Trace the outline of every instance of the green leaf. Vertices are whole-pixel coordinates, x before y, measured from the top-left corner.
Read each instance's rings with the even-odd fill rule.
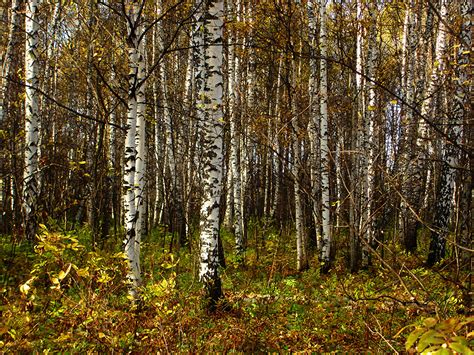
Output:
[[[442,347],[438,349],[438,350],[431,353],[433,355],[451,355],[451,351],[446,348]],[[426,353],[428,353],[427,351]]]
[[[422,328],[418,328],[414,330],[408,335],[405,345],[406,347],[406,351],[407,351],[413,346],[416,341],[425,331],[426,330]]]
[[[454,342],[449,344],[449,347],[453,350],[459,353],[464,354],[474,354],[474,353],[469,347],[465,345],[460,342]]]
[[[423,322],[425,327],[430,328],[434,326],[435,324],[436,326],[437,320],[434,318],[426,318]]]
[[[430,345],[438,344],[442,344],[446,341],[442,338],[442,336],[439,332],[429,329],[431,330],[426,331],[420,338],[419,343],[418,341],[417,351],[422,352]]]

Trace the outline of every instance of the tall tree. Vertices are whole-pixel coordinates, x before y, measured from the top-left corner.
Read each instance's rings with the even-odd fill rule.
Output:
[[[21,56],[20,45],[22,31],[21,20],[22,18],[21,13],[24,2],[20,0],[15,0],[11,2],[10,13],[10,21],[8,29],[8,36],[0,73],[0,128],[11,135],[11,137],[15,137],[19,128],[20,120],[15,119],[13,105],[11,104],[19,89],[14,89],[13,81],[19,81],[19,68],[21,61],[17,59]],[[17,226],[20,219],[20,198],[21,191],[15,189],[21,179],[15,168],[17,160],[15,139],[9,139],[5,136],[0,137],[0,145],[2,148],[2,153],[0,159],[0,165],[2,168],[2,188],[1,195],[4,217],[1,225],[5,234],[9,233],[16,224]],[[8,149],[10,154],[6,154]],[[5,20],[8,16],[4,16]]]
[[[310,70],[309,83],[310,116],[308,125],[310,148],[310,155],[311,173],[310,177],[312,201],[312,215],[316,233],[316,240],[318,240],[319,231],[321,224],[321,199],[319,198],[320,190],[320,135],[320,111],[318,101],[319,88],[318,85],[319,77],[317,53],[318,32],[317,21],[318,20],[317,3],[313,0],[309,0],[307,6],[309,29],[309,51],[310,55],[309,70]]]
[[[462,126],[466,117],[468,101],[469,99],[467,86],[469,82],[467,68],[469,67],[472,36],[470,22],[471,10],[472,6],[470,1],[463,1],[460,5],[461,24],[460,28],[458,49],[456,54],[457,64],[455,68],[455,91],[452,114],[446,125],[446,140],[442,146],[442,160],[441,172],[438,185],[438,190],[436,195],[433,226],[434,224],[434,229],[431,234],[431,239],[428,260],[428,265],[433,265],[441,260],[445,256],[446,246],[446,241],[449,231],[449,221],[453,207],[453,196],[456,177],[461,155],[456,147],[462,143],[461,139],[462,135]],[[443,0],[440,16],[440,21],[444,21],[447,17],[447,5]],[[445,31],[444,24],[440,23],[440,27],[439,31]],[[438,50],[439,42],[444,38],[438,38],[436,50]],[[437,55],[437,60],[442,60]]]
[[[215,307],[219,299],[223,297],[220,275],[218,270],[219,262],[219,252],[218,248],[220,224],[219,215],[222,186],[223,140],[223,121],[222,102],[223,84],[222,65],[223,51],[222,47],[223,39],[222,34],[224,9],[222,0],[209,0],[202,3],[200,11],[199,23],[202,31],[195,32],[195,35],[202,35],[203,55],[198,57],[204,59],[199,68],[200,84],[198,88],[198,105],[202,114],[200,125],[204,155],[202,176],[203,186],[203,200],[201,206],[200,237],[201,244],[200,257],[200,279],[205,288],[211,310]]]
[[[136,187],[137,140],[139,144],[141,128],[137,126],[139,107],[139,101],[144,100],[144,96],[140,86],[143,85],[143,74],[139,71],[144,70],[143,61],[143,55],[140,51],[142,47],[140,43],[143,39],[141,21],[144,2],[136,0],[129,0],[126,4],[124,13],[127,23],[128,41],[129,77],[128,100],[128,110],[126,128],[124,181],[123,184],[125,192],[124,204],[125,224],[126,233],[124,241],[124,249],[128,259],[129,265],[129,269],[128,278],[130,282],[130,295],[135,298],[138,297],[138,287],[141,283],[139,251],[140,236],[138,234],[142,232],[137,224],[139,218],[138,203],[138,195]],[[139,124],[144,124],[144,120],[138,123]]]
[[[398,164],[404,178],[401,184],[401,197],[399,222],[405,249],[410,252],[414,252],[417,247],[417,211],[417,206],[420,199],[419,193],[421,189],[419,188],[420,182],[416,180],[413,171],[413,165],[416,160],[416,150],[414,146],[414,142],[416,135],[416,118],[414,114],[414,106],[416,90],[415,81],[415,54],[422,49],[418,44],[419,35],[415,27],[416,23],[415,1],[411,1],[407,4],[404,25],[402,54],[401,83],[401,94],[405,101],[408,105],[402,105],[400,122],[401,128],[401,132]]]
[[[332,231],[330,213],[330,163],[331,157],[329,147],[329,132],[328,125],[329,121],[328,112],[328,83],[327,79],[328,75],[327,30],[326,24],[327,18],[326,12],[327,4],[327,0],[319,0],[320,12],[320,51],[321,55],[320,64],[320,115],[321,119],[320,128],[321,171],[321,194],[322,216],[321,261],[321,271],[328,272],[331,265],[331,253]]]
[[[20,20],[21,22],[20,10],[21,0],[12,0],[11,9],[10,21],[7,44],[4,56],[0,74],[0,124],[4,121],[5,113],[5,107],[7,99],[6,95],[10,77],[13,68],[12,66],[14,59],[14,54],[15,50],[18,46],[19,37],[18,34],[20,30]]]
[[[376,105],[375,80],[377,40],[376,25],[376,6],[370,6],[370,10],[371,21],[368,44],[367,63],[367,101],[367,107],[365,111],[364,130],[364,150],[363,154],[367,157],[364,161],[364,193],[363,191],[364,199],[362,215],[364,223],[360,228],[364,233],[363,262],[363,266],[366,267],[370,264],[370,246],[373,242],[375,222],[375,203],[374,199],[375,181],[375,174],[376,140],[377,136],[375,131],[377,106]]]
[[[238,37],[235,31],[231,31],[228,35],[228,88],[229,108],[230,148],[229,164],[230,184],[229,189],[232,189],[229,194],[230,198],[229,201],[233,206],[229,206],[233,219],[232,223],[235,236],[236,252],[239,256],[244,251],[243,230],[243,208],[241,181],[241,157],[240,144],[241,140],[240,135],[241,129],[240,125],[241,121],[241,113],[240,106],[241,100],[240,93],[241,91],[240,84],[241,61],[237,50],[238,46]],[[232,2],[227,2],[230,8],[229,15],[235,13],[235,20],[238,24],[241,20],[241,1],[239,1],[233,9]]]
[[[37,201],[39,189],[39,105],[39,97],[38,93],[39,77],[39,59],[38,50],[39,28],[38,0],[29,0],[27,4],[25,16],[26,48],[25,46],[25,81],[26,85],[25,106],[25,136],[26,144],[23,195],[23,201],[25,217],[25,234],[28,240],[33,240],[35,236],[37,227]]]

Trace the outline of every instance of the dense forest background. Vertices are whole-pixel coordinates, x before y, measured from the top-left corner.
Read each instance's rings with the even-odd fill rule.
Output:
[[[148,352],[267,351],[343,351],[473,353],[472,291],[473,153],[472,84],[472,3],[468,0],[303,0],[299,1],[205,0],[1,0],[0,5],[0,210],[1,298],[0,351]]]

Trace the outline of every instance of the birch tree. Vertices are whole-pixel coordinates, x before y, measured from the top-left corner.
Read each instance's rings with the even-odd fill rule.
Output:
[[[318,69],[317,48],[318,34],[317,21],[318,17],[317,8],[317,3],[313,0],[309,0],[307,4],[307,8],[309,28],[309,41],[310,51],[309,68],[310,72],[309,81],[310,116],[308,126],[310,147],[311,177],[310,179],[311,183],[312,207],[312,216],[316,231],[316,240],[319,241],[319,231],[321,224],[321,199],[319,198],[320,190],[320,165],[320,111],[318,103],[318,96],[319,92],[318,83],[319,74]]]
[[[26,41],[25,54],[25,80],[26,84],[25,103],[25,139],[26,143],[24,176],[23,189],[23,202],[25,217],[25,234],[28,240],[33,240],[36,234],[37,222],[37,203],[39,188],[39,110],[38,104],[39,102],[38,88],[39,82],[38,41],[39,31],[38,0],[29,0],[26,5],[25,22]]]
[[[214,309],[219,299],[223,297],[221,282],[218,269],[219,263],[218,246],[220,225],[219,218],[220,201],[222,186],[223,140],[223,127],[222,94],[223,90],[222,61],[223,54],[222,45],[223,41],[222,34],[224,9],[222,0],[211,0],[203,2],[201,6],[199,22],[201,29],[196,35],[203,35],[202,39],[204,55],[204,62],[197,68],[201,71],[197,74],[202,80],[199,90],[197,104],[202,112],[200,125],[204,155],[202,176],[203,186],[203,200],[201,206],[200,235],[201,248],[200,253],[200,269],[199,273],[200,279],[204,286],[209,302],[210,309]]]
[[[9,28],[7,44],[5,54],[4,54],[2,66],[0,74],[0,124],[3,123],[5,115],[5,107],[7,99],[6,95],[13,64],[15,50],[18,46],[20,26],[21,19],[20,12],[20,8],[21,0],[13,0],[11,6],[11,11]]]
[[[377,106],[376,105],[375,85],[376,47],[376,18],[375,14],[376,10],[375,6],[371,6],[370,12],[372,21],[370,30],[368,47],[367,62],[367,104],[366,115],[364,125],[364,155],[366,155],[364,170],[364,197],[363,210],[362,214],[364,223],[361,228],[364,233],[363,262],[365,268],[370,264],[370,246],[373,242],[375,219],[375,203],[374,199],[375,181],[375,177],[376,135],[375,130]]]
[[[416,144],[419,151],[418,159],[417,172],[418,181],[423,181],[425,185],[423,202],[421,208],[425,209],[427,206],[429,190],[433,179],[433,173],[431,165],[427,160],[433,156],[434,150],[433,144],[430,139],[430,129],[426,120],[431,121],[438,121],[436,106],[440,104],[439,97],[440,79],[444,76],[443,71],[447,68],[444,57],[446,47],[447,33],[445,24],[447,19],[447,0],[441,0],[440,15],[437,35],[436,40],[434,60],[432,64],[431,73],[424,96],[424,100],[421,109],[421,115],[423,118],[419,123]]]
[[[143,38],[142,33],[141,19],[144,3],[137,0],[130,0],[126,3],[125,10],[125,17],[127,22],[129,73],[128,109],[126,126],[125,159],[124,180],[123,184],[125,192],[124,199],[124,210],[126,235],[124,241],[124,250],[127,256],[129,264],[128,278],[130,282],[130,295],[134,298],[138,298],[138,287],[141,282],[139,254],[139,248],[141,228],[138,224],[139,214],[138,205],[139,197],[139,193],[136,188],[137,178],[136,174],[137,164],[137,139],[139,142],[143,122],[139,122],[137,127],[138,114],[143,115],[142,107],[144,96],[140,85],[144,84],[140,80],[143,76],[142,70],[144,70],[143,55],[140,51],[142,47],[140,42]]]
[[[321,268],[322,272],[328,272],[330,268],[331,258],[331,239],[330,199],[330,159],[329,142],[328,119],[328,106],[327,57],[327,41],[326,14],[327,0],[319,0],[320,12],[320,51],[321,55],[320,64],[320,115],[321,119],[320,128],[321,171],[321,193],[322,215],[322,226],[321,249]]]
[[[401,109],[401,119],[400,158],[398,164],[400,164],[403,178],[401,189],[400,215],[399,219],[405,250],[413,253],[417,247],[417,221],[416,216],[412,211],[417,210],[416,206],[419,199],[418,193],[420,190],[418,187],[419,183],[413,175],[413,164],[416,159],[416,150],[412,144],[416,136],[416,120],[413,110],[413,105],[415,101],[416,88],[415,81],[415,54],[423,49],[418,44],[419,35],[415,28],[416,22],[415,3],[411,0],[407,5],[404,24],[403,44],[402,53],[402,70],[401,74],[402,96],[406,102],[412,105],[403,105]]]
[[[468,93],[469,75],[468,71],[470,60],[469,54],[472,46],[472,38],[470,14],[472,6],[470,1],[462,1],[460,4],[461,22],[459,38],[459,43],[456,54],[457,64],[455,68],[455,80],[454,78],[455,90],[452,114],[448,120],[446,132],[447,139],[442,146],[442,156],[440,180],[438,184],[438,191],[436,195],[433,226],[434,224],[434,229],[431,234],[431,239],[429,253],[427,263],[432,265],[444,258],[446,250],[446,241],[449,231],[449,222],[453,206],[453,196],[460,153],[454,146],[462,143],[462,126],[466,117],[469,97]],[[444,1],[441,11],[442,20],[447,19],[447,13],[446,4]],[[440,23],[440,31],[445,30]],[[438,37],[437,48],[440,40]]]
[[[241,63],[239,55],[235,49],[238,45],[238,37],[234,32],[230,32],[228,36],[228,82],[230,142],[229,172],[230,176],[230,180],[229,189],[231,189],[229,202],[232,203],[231,214],[234,217],[232,223],[235,235],[236,254],[241,255],[244,249],[243,240],[243,207],[241,183],[240,138],[240,105],[241,101],[240,94],[240,80]],[[240,22],[240,11],[241,3],[239,0],[235,10],[236,12],[235,21]],[[227,6],[232,6],[230,1]],[[228,12],[233,14],[233,11]]]

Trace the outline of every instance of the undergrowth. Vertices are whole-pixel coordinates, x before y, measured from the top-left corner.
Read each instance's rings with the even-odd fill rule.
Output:
[[[341,255],[329,275],[320,275],[315,259],[308,271],[296,274],[291,236],[263,228],[257,239],[250,240],[243,265],[232,256],[232,236],[223,232],[227,267],[221,270],[226,306],[211,314],[207,313],[197,276],[198,263],[195,239],[191,240],[191,246],[170,254],[163,233],[152,233],[142,246],[143,280],[140,303],[132,305],[127,297],[126,262],[117,236],[115,247],[108,250],[93,249],[88,243],[90,236],[84,229],[68,233],[52,231],[43,226],[35,246],[24,244],[13,246],[7,237],[2,238],[0,254],[2,270],[0,344],[0,352],[65,351],[76,353],[119,352],[147,353],[151,351],[170,352],[253,352],[266,351],[291,352],[295,351],[328,352],[398,352],[431,351],[440,353],[471,352],[473,319],[467,317],[469,310],[464,308],[460,283],[453,279],[449,264],[434,270],[427,269],[416,256],[397,253],[397,258],[375,259],[371,269],[355,274],[348,273]]]

